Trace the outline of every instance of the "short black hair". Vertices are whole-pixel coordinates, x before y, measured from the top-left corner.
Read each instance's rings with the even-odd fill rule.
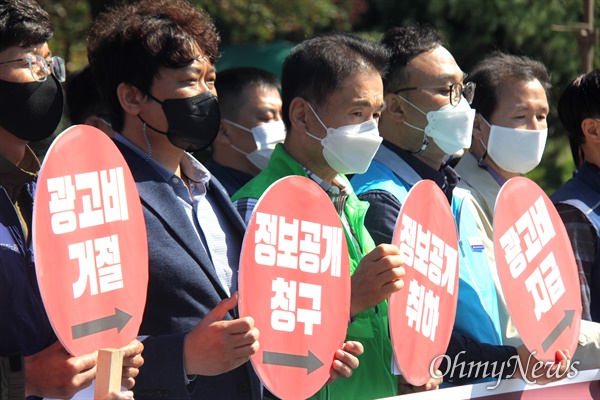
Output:
[[[285,60],[282,69],[282,118],[288,132],[291,128],[289,109],[291,101],[297,97],[302,97],[315,106],[322,106],[331,94],[352,74],[363,71],[376,71],[383,77],[386,73],[389,56],[384,47],[376,43],[352,35],[335,33],[306,40],[293,48],[291,52]]]
[[[245,88],[263,88],[280,90],[280,83],[276,75],[268,71],[259,68],[249,67],[229,69],[217,72],[215,85],[218,95],[218,99],[222,117],[235,120],[238,118],[239,112],[246,100],[243,96]]]
[[[48,13],[42,9],[36,1],[32,0],[4,0],[0,2],[0,53],[13,46],[23,47],[27,47],[41,44],[49,41],[53,35],[53,27]]]
[[[390,53],[390,60],[389,71],[384,81],[384,89],[385,93],[393,92],[403,87],[409,80],[409,75],[405,68],[412,59],[419,55],[430,51],[439,46],[444,46],[444,39],[431,25],[419,25],[408,27],[394,27],[385,32],[381,40],[381,44],[385,46]]]
[[[488,121],[497,106],[501,91],[505,87],[507,83],[528,82],[538,80],[547,94],[551,86],[550,77],[546,68],[542,63],[525,56],[520,56],[504,53],[496,50],[485,57],[475,66],[466,80],[476,84],[475,94],[471,106]]]
[[[109,120],[108,109],[101,100],[99,92],[94,79],[91,68],[89,65],[69,75],[65,90],[66,96],[67,114],[72,124],[83,124],[88,117],[95,115]]]
[[[568,133],[572,156],[577,167],[581,166],[580,147],[585,141],[585,136],[582,130],[581,125],[584,119],[589,118],[600,119],[600,69],[596,69],[586,74],[582,74],[570,82],[561,95],[558,102],[558,116]]]
[[[112,128],[118,132],[123,128],[124,114],[117,96],[117,89],[120,83],[132,83],[145,93],[149,93],[152,82],[161,67],[172,68],[182,68],[194,61],[199,56],[204,56],[214,66],[218,57],[219,36],[212,20],[208,14],[195,8],[185,0],[144,0],[131,4],[124,4],[99,15],[94,22],[88,42],[88,58],[103,100],[109,106]]]

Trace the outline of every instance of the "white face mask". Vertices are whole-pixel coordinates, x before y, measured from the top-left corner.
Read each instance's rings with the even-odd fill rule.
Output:
[[[487,148],[487,155],[501,168],[506,171],[513,173],[525,174],[533,169],[540,163],[544,150],[547,137],[547,128],[539,130],[530,130],[520,129],[491,125],[482,116],[482,118],[490,128],[490,133]]]
[[[247,153],[235,146],[231,145],[233,149],[245,155],[249,161],[259,169],[261,170],[265,169],[268,164],[271,155],[277,143],[282,143],[285,139],[285,127],[282,120],[274,121],[256,126],[251,129],[242,126],[229,120],[225,119],[223,121],[253,134],[254,139],[257,149],[249,153]]]
[[[436,111],[431,111],[426,113],[405,98],[398,95],[405,101],[427,117],[428,123],[424,130],[405,121],[403,122],[407,125],[422,132],[428,137],[432,138],[438,147],[447,155],[451,155],[462,149],[470,147],[475,110],[471,108],[467,101],[463,96],[458,105],[454,106],[449,104]],[[427,146],[425,140],[423,145]]]
[[[321,139],[307,132],[310,137],[320,141],[323,147],[323,154],[330,167],[340,174],[360,174],[366,172],[383,139],[379,135],[377,123],[374,119],[366,121],[360,124],[350,125],[334,128],[329,128],[325,126],[310,104],[307,103],[314,114],[323,127],[327,130],[327,134],[325,138]]]

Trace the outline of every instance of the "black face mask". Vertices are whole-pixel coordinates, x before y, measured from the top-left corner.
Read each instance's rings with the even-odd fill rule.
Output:
[[[44,82],[37,82],[19,83],[0,80],[0,126],[18,138],[29,141],[39,141],[50,137],[54,132],[60,121],[63,109],[63,94],[60,83],[50,74]]]
[[[160,131],[150,125],[138,115],[140,119],[156,132],[166,135],[172,144],[182,149],[189,151],[198,151],[206,149],[215,139],[218,133],[220,125],[220,111],[217,99],[212,92],[208,91],[193,97],[176,99],[167,99],[162,102],[150,94],[147,95],[161,105],[166,117],[168,125],[167,132]]]

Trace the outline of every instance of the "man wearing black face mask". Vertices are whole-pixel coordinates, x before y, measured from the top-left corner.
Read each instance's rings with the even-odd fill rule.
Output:
[[[145,341],[145,365],[137,379],[136,395],[145,398],[220,398],[253,399],[262,397],[261,385],[248,360],[257,350],[259,333],[251,317],[237,318],[237,269],[245,225],[233,207],[225,190],[187,150],[199,151],[210,145],[218,133],[220,116],[214,85],[219,38],[210,17],[182,0],[147,0],[117,8],[96,18],[89,40],[88,56],[97,84],[109,107],[112,126],[117,133],[115,141],[131,169],[142,203],[148,237],[149,261],[148,295],[140,333],[149,336]],[[333,363],[332,376],[348,376],[359,360],[352,354],[345,352],[339,363]]]
[[[31,244],[31,231],[33,200],[40,163],[28,145],[32,141],[42,140],[52,135],[61,118],[63,106],[63,96],[60,84],[65,78],[64,61],[58,57],[52,57],[47,42],[52,37],[53,29],[48,15],[34,0],[8,0],[0,3],[0,322],[0,357],[9,357],[11,374],[20,369],[25,372],[26,383],[15,396],[70,397],[82,389],[90,385],[96,374],[96,353],[72,358],[57,340],[46,315],[36,280],[34,260]],[[140,353],[143,347],[140,342],[134,341],[124,349],[127,357],[123,385],[133,387],[133,379],[142,363]],[[131,398],[132,392],[113,394],[113,398]],[[19,354],[25,355],[22,363]]]

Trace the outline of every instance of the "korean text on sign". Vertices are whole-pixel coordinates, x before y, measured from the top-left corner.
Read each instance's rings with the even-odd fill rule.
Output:
[[[256,263],[264,266],[294,269],[310,274],[329,274],[333,277],[340,277],[343,233],[341,228],[295,219],[290,222],[283,216],[257,212],[256,217],[255,248],[254,259]],[[278,277],[272,281],[271,313],[271,325],[274,330],[289,332],[295,331],[296,323],[304,323],[304,335],[312,335],[314,325],[321,325],[321,308],[322,286],[291,280],[287,281],[282,277]],[[300,299],[304,307],[296,307]],[[320,257],[324,249],[324,257]]]
[[[53,233],[59,235],[74,232],[78,229],[82,229],[118,221],[129,220],[129,215],[125,188],[123,167],[52,178],[47,180],[48,191],[50,195],[49,207],[51,215],[51,227]],[[68,245],[69,258],[78,260],[79,268],[79,278],[73,285],[73,298],[80,298],[89,288],[89,294],[93,295],[123,288],[123,283],[118,235],[111,235]],[[76,213],[79,208],[82,212]]]
[[[536,258],[555,235],[555,231],[543,199],[541,195],[535,202],[501,237],[499,242],[504,252],[505,259],[508,264],[512,278],[517,279],[525,270],[529,264],[537,265],[525,280],[526,288],[533,298],[535,306],[535,314],[538,322],[543,314],[549,311],[565,292],[565,287],[554,255],[551,250],[541,261],[534,263]]]
[[[52,178],[47,180],[48,189],[50,196],[49,204],[51,216],[51,225],[53,233],[58,234],[73,232],[78,228],[86,228],[116,221],[123,221],[129,218],[123,171],[122,167],[112,169]],[[75,210],[76,201],[81,201],[82,212],[77,214]]]
[[[436,286],[445,287],[448,294],[453,295],[455,283],[458,251],[429,230],[423,230],[422,225],[404,213],[401,220],[400,244],[399,248],[405,264],[411,266]],[[416,279],[412,279],[409,284],[406,314],[409,326],[427,337],[433,342],[435,338],[435,334],[439,319],[439,296],[425,286],[420,284]]]

